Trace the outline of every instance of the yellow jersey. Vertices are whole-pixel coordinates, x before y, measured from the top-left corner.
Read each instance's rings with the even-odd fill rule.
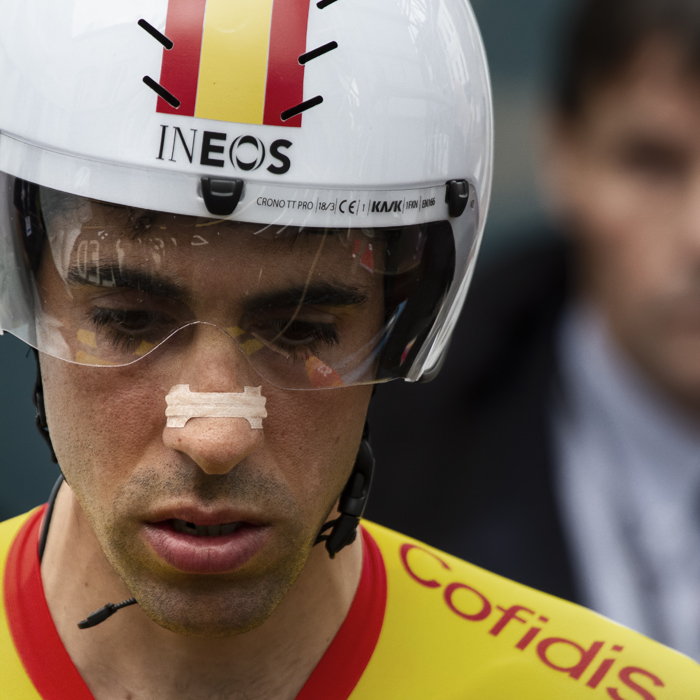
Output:
[[[700,700],[700,666],[687,657],[581,607],[547,595],[495,575],[377,525],[364,522],[362,529],[364,552],[362,578],[346,620],[296,700],[546,700],[562,698],[592,700]],[[62,645],[49,612],[42,586],[37,548],[44,507],[0,525],[0,566],[2,570],[3,595],[0,607],[0,700],[95,700]]]

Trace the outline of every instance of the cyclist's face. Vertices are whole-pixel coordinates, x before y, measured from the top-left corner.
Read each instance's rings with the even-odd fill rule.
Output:
[[[381,276],[347,264],[348,249],[340,238],[301,234],[295,240],[240,234],[217,227],[157,229],[152,221],[149,231],[123,236],[105,227],[79,233],[72,258],[45,254],[39,277],[42,302],[63,326],[62,338],[74,338],[73,352],[141,353],[168,329],[196,319],[211,323],[187,326],[133,365],[91,368],[41,356],[50,431],[63,471],[108,560],[151,617],[170,630],[208,636],[236,634],[260,623],[270,614],[306,564],[314,540],[349,475],[360,438],[371,388],[362,386],[322,391],[284,391],[261,378],[245,351],[269,352],[264,366],[286,377],[298,367],[308,377],[308,359],[329,346],[361,347],[384,323]],[[261,430],[253,430],[245,419],[194,418],[182,429],[165,427],[165,396],[175,384],[188,384],[194,392],[242,392],[245,386],[262,387],[268,413]],[[203,521],[213,514],[223,523],[244,523],[235,534],[230,567],[202,574],[177,566],[154,545],[153,536],[175,539],[183,535],[173,530],[175,520]],[[206,559],[213,540],[196,538],[187,545]],[[244,329],[252,345],[235,345],[230,328]],[[300,289],[310,295],[300,304]]]

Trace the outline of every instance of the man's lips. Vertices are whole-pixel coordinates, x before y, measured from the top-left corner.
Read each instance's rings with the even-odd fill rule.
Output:
[[[257,520],[234,519],[238,516],[233,513],[206,513],[189,509],[180,509],[171,517],[143,523],[142,530],[145,539],[155,553],[170,566],[182,572],[196,574],[217,574],[233,572],[243,566],[261,550],[269,536],[270,528]]]
[[[199,524],[178,519],[171,520],[173,528],[176,532],[202,537],[208,537],[232,534],[244,524],[240,521],[229,522],[229,523],[209,525]]]
[[[227,523],[242,522],[257,526],[265,524],[260,516],[251,510],[235,509],[226,507],[215,510],[210,510],[194,505],[183,505],[163,506],[152,512],[144,519],[151,523],[161,522],[175,519],[200,525],[222,525]]]

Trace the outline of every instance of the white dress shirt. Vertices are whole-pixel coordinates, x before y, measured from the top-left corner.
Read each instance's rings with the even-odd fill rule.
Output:
[[[586,605],[603,614],[700,660],[700,427],[681,415],[614,345],[601,318],[592,309],[580,307],[570,311],[561,328],[558,351],[561,371],[561,395],[553,410],[557,489],[566,537],[571,546],[576,573]]]

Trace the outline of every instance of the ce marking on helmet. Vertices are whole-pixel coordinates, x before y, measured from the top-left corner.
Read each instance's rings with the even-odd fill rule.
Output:
[[[350,214],[355,215],[358,213],[358,208],[360,204],[360,200],[349,200],[345,199],[340,202],[339,207],[339,211],[344,214],[349,212]]]

